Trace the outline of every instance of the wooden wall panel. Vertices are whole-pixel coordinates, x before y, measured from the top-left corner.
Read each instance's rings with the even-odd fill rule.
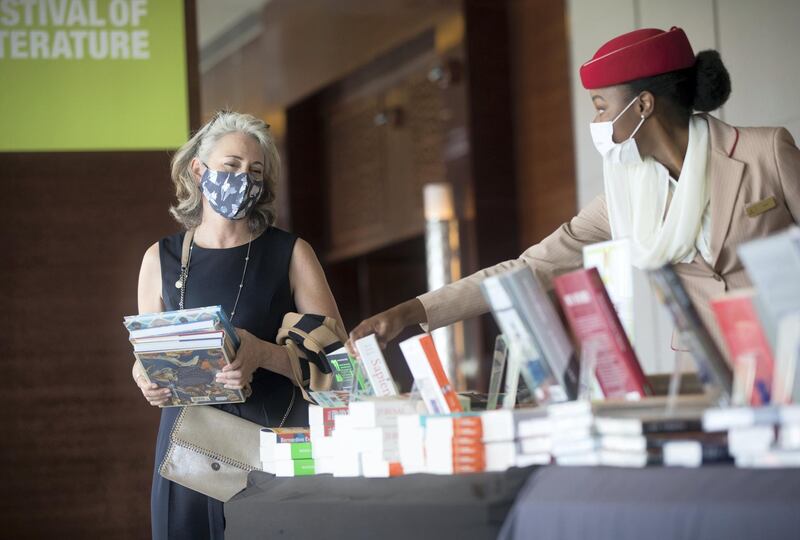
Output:
[[[0,460],[5,471],[0,513],[5,533],[14,538],[41,538],[52,534],[60,538],[112,537],[117,538],[141,538],[149,535],[149,493],[158,411],[148,406],[130,377],[132,356],[121,318],[136,311],[136,284],[141,257],[150,243],[176,230],[165,210],[171,198],[167,153],[147,153],[50,154],[0,155],[0,169],[6,182],[14,181],[14,195],[0,198],[0,241],[6,256],[0,268],[0,324],[4,331],[0,348],[7,385],[3,409],[4,442],[0,447]]]
[[[570,67],[564,0],[543,2],[536,0],[517,0],[510,3],[510,41],[514,114],[515,149],[519,222],[519,251],[538,242],[576,214],[576,189],[572,126],[572,112],[569,71]]]
[[[147,405],[131,378],[132,355],[121,317],[137,311],[136,293],[138,272],[143,253],[150,244],[178,229],[166,212],[172,198],[168,152],[158,152],[48,153],[0,154],[0,177],[5,193],[0,199],[0,245],[4,251],[0,272],[0,356],[4,381],[4,404],[0,411],[3,440],[0,449],[3,485],[0,495],[0,516],[3,537],[18,539],[60,538],[69,539],[101,538],[138,539],[150,537],[149,495],[159,411]],[[194,15],[194,0],[186,0],[186,8],[191,122],[196,125],[198,104]]]

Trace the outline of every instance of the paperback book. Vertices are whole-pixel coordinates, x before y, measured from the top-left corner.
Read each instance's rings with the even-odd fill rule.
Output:
[[[245,400],[243,390],[229,389],[216,381],[216,374],[231,362],[239,345],[239,339],[227,316],[219,305],[200,308],[125,317],[124,324],[129,333],[135,356],[148,382],[171,390],[170,400],[163,407],[232,403],[239,403]]]
[[[666,306],[681,337],[689,348],[697,366],[700,379],[706,387],[718,394],[721,403],[730,403],[733,387],[733,376],[732,372],[700,318],[674,269],[668,265],[649,272],[654,290],[660,302]]]
[[[596,268],[589,268],[564,274],[554,279],[554,286],[571,328],[586,356],[591,352],[595,375],[605,398],[640,399],[653,393],[648,383]]]

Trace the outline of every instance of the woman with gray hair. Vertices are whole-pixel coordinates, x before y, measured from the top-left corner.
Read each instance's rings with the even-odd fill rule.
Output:
[[[216,376],[228,388],[242,389],[249,385],[252,392],[244,403],[217,407],[264,426],[307,426],[307,404],[298,393],[298,381],[286,348],[275,344],[276,335],[286,312],[314,313],[334,318],[341,326],[341,318],[319,262],[308,242],[275,227],[275,189],[280,167],[279,157],[266,123],[252,116],[233,112],[220,112],[177,151],[172,160],[172,176],[178,201],[169,211],[185,229],[194,231],[189,250],[189,271],[180,267],[185,232],[169,236],[152,245],[144,255],[139,278],[138,301],[140,314],[221,304],[242,340],[234,361]],[[167,480],[158,474],[158,467],[169,445],[169,436],[180,408],[163,408],[158,436],[151,498],[152,538],[189,539],[222,538],[224,534],[223,503]],[[136,363],[132,375],[148,402],[155,407],[168,402],[170,391],[149,383]]]

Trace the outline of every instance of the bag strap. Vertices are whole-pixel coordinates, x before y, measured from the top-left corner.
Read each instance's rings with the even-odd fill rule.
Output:
[[[187,265],[188,265],[190,249],[194,234],[195,230],[191,229],[187,230],[183,240],[181,258],[181,268],[184,272]]]

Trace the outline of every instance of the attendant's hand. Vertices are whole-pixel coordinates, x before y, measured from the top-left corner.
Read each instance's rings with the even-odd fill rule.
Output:
[[[168,388],[161,388],[157,385],[153,383],[149,383],[144,375],[135,368],[133,374],[135,382],[150,405],[155,406],[161,406],[166,404],[170,401],[171,395],[171,390]]]
[[[382,349],[406,327],[412,324],[420,324],[426,322],[426,318],[424,308],[421,302],[415,298],[371,317],[363,321],[353,329],[346,344],[349,354],[357,356],[354,344],[356,340],[374,333],[379,345]]]
[[[239,328],[235,328],[240,341],[240,345],[238,349],[234,360],[217,373],[216,378],[217,382],[223,383],[226,389],[244,389],[252,380],[254,371],[260,367],[260,360],[264,353],[262,345],[264,342],[249,332]]]

